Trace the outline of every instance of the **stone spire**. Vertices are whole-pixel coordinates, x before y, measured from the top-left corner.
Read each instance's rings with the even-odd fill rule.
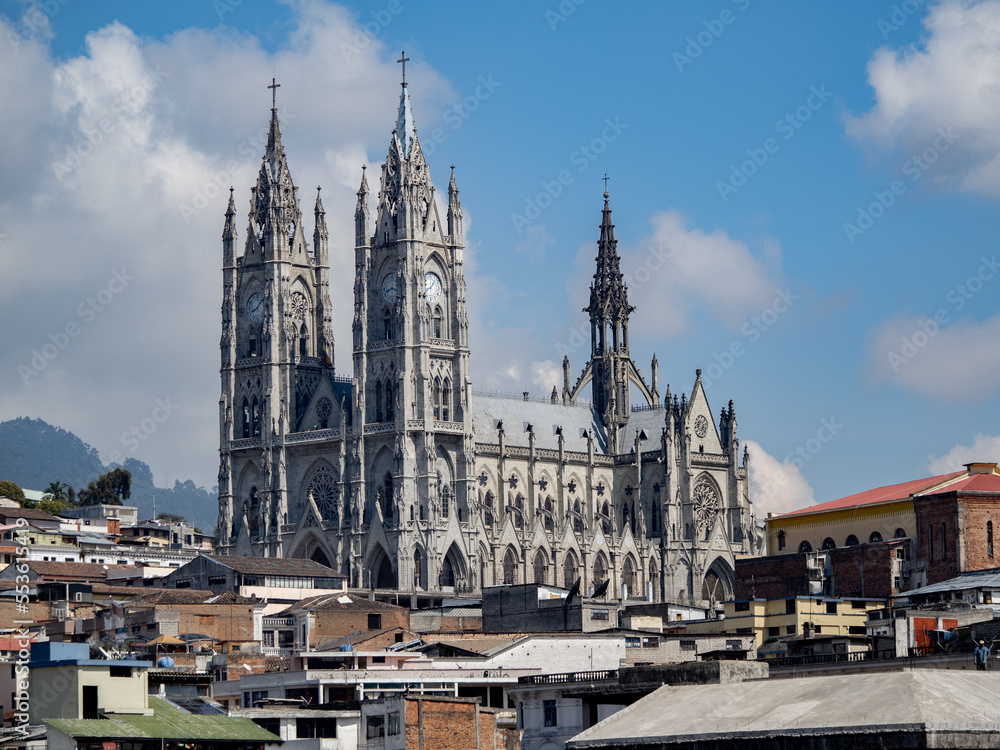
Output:
[[[609,433],[609,444],[616,445],[616,431],[627,423],[630,409],[629,400],[629,384],[633,368],[629,359],[628,336],[628,316],[635,309],[628,305],[626,286],[621,271],[609,204],[609,194],[605,190],[595,275],[590,290],[590,305],[583,311],[589,313],[592,330],[592,354],[591,359],[593,403]]]
[[[370,238],[369,215],[368,203],[369,193],[369,189],[366,177],[366,165],[363,165],[362,180],[357,195],[357,201],[355,214],[356,232],[356,247],[362,246],[367,244]]]
[[[395,132],[400,144],[400,154],[405,160],[410,157],[415,139],[415,126],[407,86],[404,80],[402,85]]]
[[[455,177],[455,168],[452,164],[448,190],[449,204],[447,217],[448,227],[448,233],[454,243],[461,244],[462,240],[462,212],[459,197],[459,192]]]
[[[223,240],[233,240],[237,238],[236,219],[236,210],[234,198],[234,190],[231,186],[228,206],[225,215],[225,222],[223,234],[222,236]]]
[[[282,144],[277,107],[272,107],[270,124],[266,148],[254,193],[251,215],[255,230],[259,233],[273,231],[287,240],[301,223],[301,214],[298,206],[297,191],[292,180]]]

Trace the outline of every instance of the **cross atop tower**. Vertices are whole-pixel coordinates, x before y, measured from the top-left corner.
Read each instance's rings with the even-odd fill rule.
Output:
[[[276,89],[282,85],[276,83],[276,80],[273,76],[272,81],[272,85],[266,87],[272,90],[272,109],[276,109]]]
[[[407,85],[405,77],[405,63],[411,59],[405,56],[405,49],[401,54],[401,58],[395,62],[401,63],[402,67],[402,86],[406,87]]]
[[[608,197],[608,182],[609,178],[606,172],[604,176],[602,179],[604,180],[605,184],[605,192],[604,197]]]

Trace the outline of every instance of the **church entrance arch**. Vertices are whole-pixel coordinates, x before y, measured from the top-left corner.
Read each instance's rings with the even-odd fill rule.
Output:
[[[710,567],[704,578],[702,590],[702,599],[714,602],[722,601],[731,599],[733,595],[734,574],[730,565],[723,558],[716,558]]]
[[[372,556],[369,566],[369,577],[370,587],[379,589],[392,588],[396,588],[396,575],[390,559],[380,545]]]
[[[446,554],[442,565],[441,576],[441,587],[451,587],[458,591],[465,589],[467,580],[466,567],[464,557],[453,542]]]

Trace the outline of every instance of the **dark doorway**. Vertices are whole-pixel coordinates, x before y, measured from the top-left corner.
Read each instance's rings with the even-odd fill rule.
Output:
[[[98,687],[85,685],[83,688],[83,719],[99,719],[98,708]]]

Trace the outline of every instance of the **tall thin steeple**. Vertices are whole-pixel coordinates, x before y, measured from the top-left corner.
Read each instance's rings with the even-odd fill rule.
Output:
[[[271,117],[266,146],[254,193],[251,217],[256,232],[263,233],[273,230],[282,230],[276,233],[286,239],[301,225],[301,213],[298,206],[297,191],[291,177],[282,143],[276,100],[276,88],[281,85],[273,82],[268,88],[272,89],[272,100]]]

